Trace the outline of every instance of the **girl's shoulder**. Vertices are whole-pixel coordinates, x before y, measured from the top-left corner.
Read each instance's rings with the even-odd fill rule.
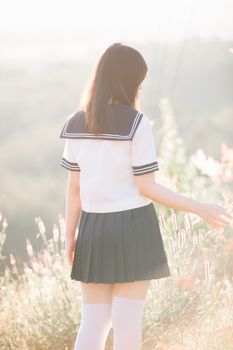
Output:
[[[74,134],[83,132],[85,128],[84,119],[84,113],[82,110],[78,110],[78,111],[73,112],[67,119],[62,127],[62,129],[60,134],[60,138],[73,138]]]

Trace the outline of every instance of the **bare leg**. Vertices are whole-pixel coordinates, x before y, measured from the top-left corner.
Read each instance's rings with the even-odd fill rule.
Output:
[[[83,303],[111,303],[112,301],[113,292],[114,284],[93,283],[86,283],[80,282],[82,294],[82,299]]]
[[[112,291],[114,297],[115,296],[139,299],[145,299],[149,288],[150,286],[151,280],[140,280],[142,281],[129,282],[119,283],[115,283],[114,286],[113,293]]]

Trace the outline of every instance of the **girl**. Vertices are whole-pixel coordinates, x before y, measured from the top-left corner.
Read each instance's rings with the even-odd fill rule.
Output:
[[[213,227],[221,227],[230,223],[231,216],[224,208],[216,204],[200,202],[173,192],[157,183],[155,175],[159,168],[152,128],[149,117],[139,111],[138,102],[138,91],[147,74],[148,68],[143,56],[134,48],[115,42],[101,56],[96,66],[85,97],[79,108],[66,121],[59,136],[66,140],[61,165],[68,170],[65,229],[66,239],[66,255],[71,268],[70,278],[80,282],[82,294],[82,317],[74,348],[76,350],[103,350],[111,327],[113,327],[114,350],[140,350],[142,340],[141,323],[145,300],[151,279],[165,278],[171,275],[162,239],[157,216],[153,203],[154,201],[168,207],[197,214]],[[78,237],[74,237],[78,224]]]

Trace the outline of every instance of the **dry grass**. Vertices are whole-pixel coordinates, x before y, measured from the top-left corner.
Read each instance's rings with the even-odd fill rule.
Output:
[[[191,226],[189,234],[185,229],[170,233],[173,238],[165,237],[164,242],[172,272],[172,277],[153,281],[147,296],[143,324],[143,350],[150,349],[190,350],[205,349],[232,349],[233,339],[233,289],[232,270],[227,268],[229,261],[233,262],[233,250],[229,249],[229,243],[224,239],[222,230],[205,232],[195,232],[191,218]],[[64,258],[64,239],[62,231],[64,220],[60,217],[60,228],[55,228],[54,238],[47,241],[47,245],[42,252],[36,256],[28,239],[27,244],[27,249],[29,256],[29,262],[24,264],[24,273],[19,274],[14,256],[11,254],[11,265],[7,267],[1,283],[0,342],[2,350],[18,349],[31,350],[37,349],[44,350],[72,349],[80,319],[81,294],[78,283],[69,279],[69,269]],[[112,329],[107,340],[107,350],[112,349]],[[58,229],[59,235],[55,236]]]
[[[233,237],[232,226],[224,229],[211,229],[199,217],[189,213],[183,213],[158,206],[157,211],[166,251],[172,275],[171,277],[153,281],[146,300],[143,322],[143,350],[233,350]],[[24,263],[23,272],[19,272],[14,256],[10,254],[10,263],[1,279],[0,296],[1,305],[0,316],[0,350],[72,350],[80,319],[81,294],[79,284],[69,278],[70,268],[67,264],[64,254],[64,218],[59,214],[58,223],[54,225],[52,239],[47,238],[43,221],[37,217],[38,231],[37,238],[43,241],[44,249],[35,254],[30,241],[26,242],[28,261]],[[232,212],[232,194],[233,164],[233,150],[222,144],[222,156],[219,162],[206,157],[200,152],[195,156],[185,159],[183,153],[175,151],[169,144],[175,142],[167,137],[166,144],[159,154],[166,154],[164,158],[169,166],[165,171],[169,177],[169,172],[178,174],[170,180],[165,176],[160,178],[167,186],[191,196],[194,192],[189,188],[195,188],[196,198],[217,202]],[[6,218],[1,217],[2,229],[0,235],[0,256],[2,261],[1,251],[5,241],[7,224]],[[107,342],[106,350],[112,349],[113,334],[111,329]]]

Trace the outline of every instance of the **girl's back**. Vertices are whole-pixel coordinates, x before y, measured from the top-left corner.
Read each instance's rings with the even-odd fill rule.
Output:
[[[66,168],[72,170],[80,171],[80,195],[83,210],[90,212],[108,212],[124,210],[139,207],[151,203],[152,200],[140,194],[134,180],[134,176],[140,175],[149,172],[159,170],[153,134],[149,118],[135,109],[127,105],[120,103],[108,104],[104,116],[104,131],[100,134],[95,134],[88,131],[84,124],[85,113],[80,109],[68,119],[62,129],[60,137],[66,139],[61,165]]]

